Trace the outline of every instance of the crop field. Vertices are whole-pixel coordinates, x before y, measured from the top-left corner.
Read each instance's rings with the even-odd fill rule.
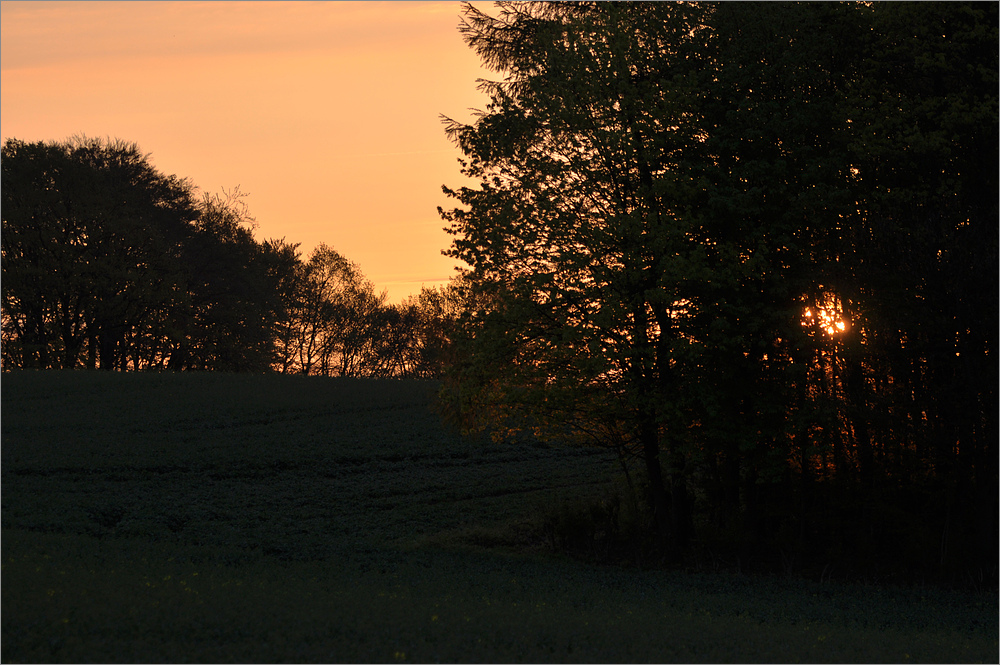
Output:
[[[562,555],[546,534],[553,515],[612,496],[619,480],[617,461],[605,451],[463,437],[443,424],[432,409],[437,386],[431,382],[260,375],[57,372],[2,373],[2,661],[15,662],[998,662],[998,596],[921,587],[899,588],[590,564]]]

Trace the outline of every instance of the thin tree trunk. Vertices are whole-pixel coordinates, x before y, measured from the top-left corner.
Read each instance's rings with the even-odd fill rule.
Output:
[[[660,448],[655,423],[647,419],[641,426],[640,433],[640,440],[647,473],[648,489],[648,500],[650,507],[653,512],[658,539],[665,550],[669,551],[672,545],[670,498],[666,490],[659,456]]]

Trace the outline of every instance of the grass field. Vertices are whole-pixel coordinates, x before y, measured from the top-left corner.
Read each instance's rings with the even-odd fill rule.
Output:
[[[79,372],[2,373],[2,661],[7,662],[914,662],[998,662],[998,596],[921,588],[894,588],[590,565],[553,552],[539,527],[547,515],[614,490],[616,460],[599,451],[459,437],[433,415],[434,383],[216,374],[130,374]]]

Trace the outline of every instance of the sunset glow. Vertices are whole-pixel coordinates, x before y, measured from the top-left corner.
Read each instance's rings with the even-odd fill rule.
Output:
[[[846,332],[849,327],[848,322],[844,319],[841,305],[836,295],[827,293],[823,295],[815,305],[806,307],[803,313],[802,326],[807,327],[816,326],[825,333],[832,336]]]
[[[458,2],[2,2],[0,133],[4,140],[53,141],[79,134],[117,137],[138,143],[160,171],[188,178],[204,192],[240,186],[258,223],[257,238],[281,238],[300,243],[304,255],[324,242],[355,262],[395,302],[425,286],[441,284],[451,276],[456,262],[440,255],[450,242],[435,207],[448,204],[440,185],[464,185],[456,160],[460,153],[443,134],[440,113],[465,121],[486,100],[476,89],[476,79],[487,75],[458,32],[460,6]]]

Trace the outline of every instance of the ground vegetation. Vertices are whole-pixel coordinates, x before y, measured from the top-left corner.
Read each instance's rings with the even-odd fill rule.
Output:
[[[645,561],[611,567],[603,563],[613,523],[626,535],[634,521],[615,476],[616,456],[609,450],[460,436],[433,412],[439,383],[426,381],[215,372],[122,372],[23,370],[3,373],[1,538],[0,657],[8,662],[995,662],[997,651],[997,595],[991,591],[950,590],[928,585],[895,586],[875,578],[846,580],[838,570],[812,582],[793,574],[754,576],[714,568],[662,570]]]

